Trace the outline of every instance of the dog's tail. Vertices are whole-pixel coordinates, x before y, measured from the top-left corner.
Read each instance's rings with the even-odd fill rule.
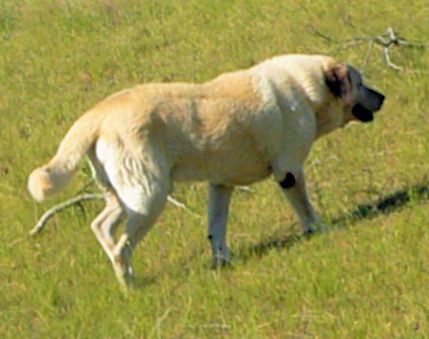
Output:
[[[34,199],[41,203],[45,198],[58,192],[66,186],[75,173],[80,162],[95,142],[98,136],[99,126],[103,115],[95,110],[87,112],[75,122],[66,135],[60,145],[55,156],[51,159],[49,163],[41,167],[35,169],[30,175],[28,181],[28,189]]]

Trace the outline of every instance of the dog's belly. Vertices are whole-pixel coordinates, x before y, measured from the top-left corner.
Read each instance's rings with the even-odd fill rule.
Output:
[[[221,164],[213,166],[213,169],[209,171],[207,180],[213,183],[231,186],[238,185],[247,185],[267,178],[272,172],[271,167],[267,164],[263,164],[258,161],[247,161],[249,159],[234,161],[234,163],[221,165]]]
[[[203,156],[189,157],[185,158],[174,166],[172,172],[172,179],[175,181],[208,181],[212,183],[234,186],[235,185],[247,185],[267,178],[272,172],[271,166],[259,154],[253,153],[231,153],[227,154],[223,153],[209,153]]]

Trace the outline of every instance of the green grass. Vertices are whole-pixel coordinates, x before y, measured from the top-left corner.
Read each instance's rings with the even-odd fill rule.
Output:
[[[348,48],[329,42],[313,33],[310,27],[338,39],[383,33],[391,25],[410,41],[429,42],[428,1],[326,1],[226,0],[222,1],[28,0],[1,0],[0,7],[0,337],[94,337],[275,338],[297,337],[344,338],[423,338],[429,336],[429,222],[429,116],[427,100],[429,92],[429,51],[394,47],[392,58],[405,69],[399,73],[385,65],[382,51],[374,46],[368,58],[368,43]],[[354,124],[317,142],[306,169],[313,200],[331,231],[308,239],[300,237],[296,218],[274,182],[269,181],[253,186],[254,192],[235,192],[230,219],[229,239],[234,255],[234,266],[218,271],[210,269],[210,250],[206,238],[206,184],[178,185],[174,196],[188,205],[197,215],[169,206],[134,257],[138,288],[127,297],[120,292],[109,262],[87,226],[102,206],[96,202],[58,214],[40,237],[31,240],[26,236],[45,208],[78,192],[89,178],[86,165],[67,191],[42,207],[33,202],[26,191],[26,179],[30,171],[50,158],[68,127],[85,109],[112,92],[145,81],[205,81],[222,72],[246,67],[271,56],[290,52],[329,53],[364,69],[368,82],[383,90],[389,99],[373,125]]]

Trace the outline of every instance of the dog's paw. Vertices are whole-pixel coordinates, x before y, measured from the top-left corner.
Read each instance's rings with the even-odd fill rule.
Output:
[[[229,266],[231,263],[229,250],[227,250],[225,251],[216,253],[213,257],[212,266],[214,268],[221,268],[227,266]]]
[[[113,266],[116,277],[123,291],[125,291],[134,286],[134,275],[132,267],[126,262],[122,256],[116,256],[113,262]]]
[[[320,222],[316,222],[318,223],[314,223],[309,227],[304,229],[304,234],[308,236],[314,235],[314,234],[318,233],[322,233],[326,232],[328,228],[327,227],[324,223]]]

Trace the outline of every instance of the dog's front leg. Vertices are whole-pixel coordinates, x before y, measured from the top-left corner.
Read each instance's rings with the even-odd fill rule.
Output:
[[[234,188],[226,186],[214,184],[210,184],[209,191],[209,209],[208,211],[209,233],[208,237],[211,243],[213,258],[213,265],[216,267],[226,265],[229,261],[229,250],[227,246],[226,237],[228,216],[230,199]]]
[[[304,228],[304,232],[308,233],[312,233],[317,230],[323,230],[324,228],[320,218],[313,207],[310,201],[306,186],[304,171],[301,169],[294,172],[287,172],[282,181],[279,181],[280,186],[297,214]]]

